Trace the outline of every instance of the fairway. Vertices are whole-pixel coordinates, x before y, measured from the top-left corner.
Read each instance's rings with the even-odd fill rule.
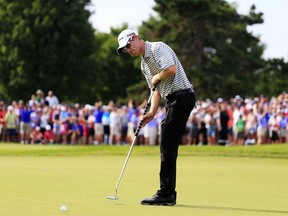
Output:
[[[119,200],[115,201],[106,199],[106,195],[115,195],[115,186],[126,156],[118,155],[52,156],[0,156],[0,216],[55,216],[59,215],[80,216],[106,216],[110,215],[125,216],[145,216],[149,215],[166,216],[174,215],[185,216],[198,215],[228,216],[245,215],[288,215],[288,189],[287,185],[288,173],[288,160],[279,158],[262,158],[190,156],[180,155],[178,161],[178,174],[177,185],[178,197],[176,206],[168,207],[140,206],[139,202],[142,198],[152,196],[158,188],[159,156],[155,154],[149,155],[134,154],[132,153],[118,191]],[[67,205],[68,212],[60,212],[61,205]]]

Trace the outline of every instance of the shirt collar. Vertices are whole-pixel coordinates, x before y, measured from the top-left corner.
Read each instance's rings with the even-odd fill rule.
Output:
[[[144,57],[151,57],[151,45],[149,41],[146,41],[145,44],[145,52]]]

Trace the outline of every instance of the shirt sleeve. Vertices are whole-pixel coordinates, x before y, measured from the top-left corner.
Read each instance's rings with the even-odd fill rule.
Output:
[[[170,52],[167,52],[168,46],[164,46],[166,45],[164,43],[160,43],[158,49],[156,49],[156,53],[155,57],[156,57],[157,66],[161,71],[164,70],[170,66],[175,65],[172,55],[171,56]]]

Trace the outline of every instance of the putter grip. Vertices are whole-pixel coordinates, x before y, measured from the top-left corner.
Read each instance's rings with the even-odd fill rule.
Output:
[[[135,132],[135,136],[137,137],[139,133],[141,128],[142,128],[143,120],[141,120]]]
[[[141,129],[143,124],[143,120],[140,121],[135,133],[135,137],[136,135],[137,137],[140,130]],[[150,102],[146,104],[143,114],[144,116],[146,114],[150,106]]]
[[[147,112],[150,106],[151,102],[149,101],[148,101],[144,109],[143,115],[145,115]],[[153,93],[156,89],[157,84],[153,86],[152,91]],[[142,126],[143,121],[140,122],[141,126]]]
[[[150,103],[147,103],[144,110],[143,114],[144,116],[147,112],[150,106]]]

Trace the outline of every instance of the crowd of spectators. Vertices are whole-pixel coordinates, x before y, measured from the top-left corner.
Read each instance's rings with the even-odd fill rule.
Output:
[[[107,104],[98,101],[93,105],[88,104],[82,105],[77,103],[72,105],[61,103],[51,90],[45,95],[43,91],[39,89],[31,97],[27,104],[22,101],[14,101],[10,104],[6,104],[0,100],[0,142],[18,142],[24,144],[47,144],[92,145],[119,145],[130,144],[134,138],[134,134],[145,105],[146,101],[139,104],[132,100],[125,104],[117,104],[111,101]],[[191,113],[181,140],[181,145],[254,145],[280,143],[288,143],[288,93],[284,92],[279,95],[274,97],[268,98],[263,95],[256,97],[247,97],[243,98],[238,95],[227,100],[219,98],[215,101],[209,99],[198,101],[197,106]],[[135,145],[158,145],[160,137],[159,136],[160,126],[165,114],[165,107],[160,107],[155,118],[139,131]]]

